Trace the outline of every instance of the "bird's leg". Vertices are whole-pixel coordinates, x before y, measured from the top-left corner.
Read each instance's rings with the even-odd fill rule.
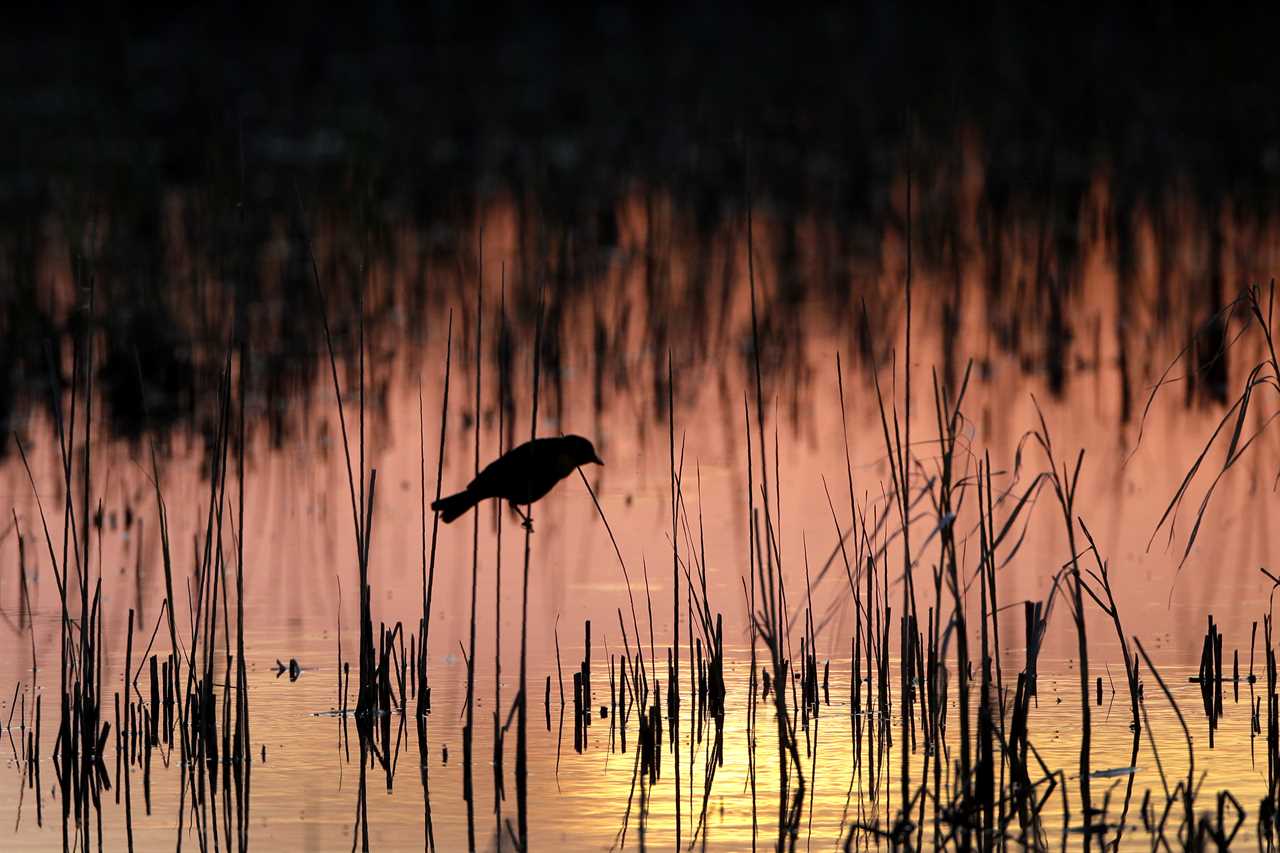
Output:
[[[531,533],[533,532],[532,518],[520,509],[518,505],[513,502],[510,505],[513,511],[518,515],[521,520],[521,526],[527,531]]]

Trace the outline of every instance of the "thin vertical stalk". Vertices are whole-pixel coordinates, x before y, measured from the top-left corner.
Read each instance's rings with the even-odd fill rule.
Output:
[[[473,529],[469,639],[466,667],[467,675],[465,720],[463,734],[463,796],[466,803],[469,850],[475,850],[473,760],[476,629],[480,510],[478,503],[473,510]],[[478,244],[479,268],[477,288],[474,408],[474,472],[477,477],[480,471],[483,341],[483,230],[481,230]]]
[[[429,634],[433,597],[439,518],[439,514],[433,514],[429,555],[426,549],[425,518],[427,507],[425,496],[425,460],[422,469],[423,498],[422,517],[424,598],[423,602],[422,635],[419,649],[420,663],[418,703],[417,714],[423,717],[429,709],[430,695],[427,666]],[[441,413],[435,498],[439,499],[442,492],[442,481],[447,445],[448,406],[451,371],[452,339],[452,311],[450,311],[447,330],[446,357]]]
[[[520,685],[517,724],[517,746],[516,769],[518,837],[521,851],[529,851],[527,800],[528,788],[527,767],[527,652],[529,575],[531,552],[532,518],[532,504],[528,509],[528,520],[525,530],[521,607],[521,634],[519,676]],[[533,354],[532,406],[530,429],[531,442],[536,440],[540,376],[540,355],[542,343],[544,302],[544,286],[540,286],[537,316],[535,322],[535,340]]]
[[[679,637],[680,631],[680,588],[677,521],[678,505],[674,442],[674,423],[675,415],[673,363],[670,349],[668,355],[668,404],[670,475],[673,561],[673,640],[672,644],[673,664],[673,676],[678,675],[680,663]],[[676,849],[680,849],[682,833],[679,719],[679,692],[678,677],[672,685],[672,706],[669,710],[672,728],[671,740],[674,752],[675,781]]]

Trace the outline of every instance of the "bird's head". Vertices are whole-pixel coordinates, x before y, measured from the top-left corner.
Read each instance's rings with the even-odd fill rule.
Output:
[[[563,438],[564,450],[569,459],[575,467],[587,464],[605,465],[603,461],[597,454],[591,441],[578,435],[568,435]]]

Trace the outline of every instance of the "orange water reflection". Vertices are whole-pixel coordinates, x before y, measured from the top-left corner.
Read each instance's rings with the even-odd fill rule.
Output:
[[[1210,405],[1185,406],[1180,387],[1156,398],[1136,443],[1146,391],[1181,347],[1181,338],[1125,335],[1136,316],[1191,297],[1164,281],[1171,264],[1146,232],[1132,279],[1119,280],[1105,234],[1086,242],[1072,304],[1076,339],[1069,358],[1054,360],[1055,337],[1033,322],[1011,354],[1002,338],[1037,297],[1010,292],[1005,300],[980,300],[986,268],[981,258],[914,274],[912,440],[924,472],[936,465],[929,368],[955,379],[973,357],[977,377],[965,406],[964,439],[975,452],[989,451],[1004,487],[1027,483],[1046,463],[1021,440],[1036,423],[1035,393],[1060,449],[1086,452],[1077,507],[1110,564],[1122,620],[1168,670],[1190,716],[1198,696],[1185,682],[1211,612],[1243,660],[1272,586],[1256,567],[1270,564],[1276,446],[1269,434],[1224,482],[1185,566],[1177,567],[1189,522],[1184,514],[1171,541],[1148,543],[1164,508],[1222,411]],[[577,432],[594,437],[607,466],[590,474],[644,612],[644,574],[655,605],[652,628],[659,644],[671,642],[671,522],[664,380],[669,356],[676,376],[675,432],[691,526],[706,546],[710,606],[724,614],[733,654],[724,767],[717,772],[704,831],[709,848],[747,847],[752,830],[743,712],[747,624],[742,583],[748,559],[744,393],[749,391],[749,294],[741,284],[747,246],[738,232],[692,247],[671,213],[656,227],[638,198],[618,212],[623,241],[589,295],[554,307],[563,349],[546,389],[540,433]],[[246,502],[246,626],[254,720],[268,759],[254,770],[251,832],[260,843],[317,849],[349,847],[355,772],[339,750],[337,722],[310,714],[332,707],[338,617],[348,650],[355,647],[354,547],[343,460],[327,376],[318,377],[281,443],[265,429],[252,434]],[[902,234],[889,231],[874,269],[849,271],[848,291],[871,304],[871,355],[858,359],[861,316],[852,303],[806,293],[787,309],[788,280],[826,273],[822,222],[779,224],[763,213],[756,234],[770,428],[777,430],[778,457],[769,459],[787,586],[803,589],[805,549],[816,576],[849,519],[834,357],[845,356],[852,469],[858,498],[884,510],[888,472],[869,364],[878,359],[882,386],[901,400],[889,359],[902,359]],[[462,284],[430,309],[412,347],[371,351],[368,460],[381,477],[371,565],[375,620],[417,625],[421,596],[419,393],[425,408],[427,468],[433,469],[449,304],[455,311],[455,354],[446,489],[469,479],[475,342],[472,293]],[[529,631],[533,696],[555,667],[556,625],[568,660],[586,619],[593,620],[597,650],[619,651],[618,623],[630,605],[622,570],[586,489],[573,477],[536,507]],[[100,554],[110,678],[119,678],[129,608],[138,616],[137,644],[149,636],[164,595],[147,448],[115,442],[100,428],[94,494],[106,509]],[[633,754],[609,753],[602,723],[584,756],[573,753],[539,728],[531,753],[531,833],[540,846],[604,849],[612,843],[633,791]],[[436,710],[432,718],[433,825],[439,849],[453,849],[466,834],[459,795],[460,643],[465,643],[470,602],[471,526],[466,519],[441,531],[431,631]],[[830,616],[819,638],[819,657],[832,659],[832,706],[823,710],[809,774],[813,839],[833,844],[854,815],[891,819],[897,791],[872,803],[851,780],[848,650],[853,617],[841,570],[814,587],[815,608]],[[498,608],[493,509],[483,509],[479,566],[479,719],[489,720],[496,624],[501,625],[506,701],[511,699],[520,627],[516,593],[524,532],[503,523],[503,595]],[[1039,667],[1045,683],[1032,739],[1050,767],[1072,768],[1078,748],[1071,625],[1058,611]],[[57,604],[26,471],[11,458],[0,474],[24,537],[40,672],[56,672]],[[1070,557],[1056,508],[1036,506],[1020,554],[1000,572],[1000,605],[1046,598],[1053,573]],[[176,551],[186,555],[205,522],[201,439],[178,431],[164,456],[162,481]],[[1230,708],[1212,754],[1196,739],[1209,791],[1230,787],[1245,804],[1265,792],[1243,700]],[[421,786],[410,771],[368,799],[376,850],[422,846]],[[499,270],[530,263],[514,205],[491,208],[484,229],[485,299],[497,306]],[[14,548],[7,545],[0,603],[16,627],[0,667],[0,684],[31,685]],[[1130,759],[1127,705],[1122,698],[1095,715],[1094,768],[1125,767]],[[50,424],[37,414],[25,426],[37,486],[47,505],[57,505],[60,476]],[[153,818],[134,817],[140,846],[171,844],[177,813],[175,786],[154,779]],[[1120,685],[1123,670],[1108,617],[1091,611],[1092,673]],[[519,337],[511,364],[511,430],[528,432],[530,341]],[[673,773],[648,793],[647,843],[674,843]],[[1167,776],[1179,775],[1184,761],[1173,717],[1149,684],[1147,697]],[[761,737],[757,819],[766,846],[776,823],[774,745]],[[368,269],[371,294],[399,291],[431,271],[385,259]],[[481,457],[493,457],[499,445],[495,370],[484,360]],[[1227,228],[1264,249],[1243,269],[1229,251],[1220,274],[1240,284],[1274,260],[1276,239]],[[57,846],[56,811],[46,802],[45,830],[34,828],[28,798],[17,826],[21,846]],[[1229,362],[1226,387],[1239,389],[1258,343],[1249,337]],[[491,835],[489,769],[481,760],[476,812]],[[1145,742],[1138,762],[1137,789],[1161,787]],[[308,672],[295,684],[270,673],[274,660],[296,658]],[[1173,270],[1203,269],[1205,260],[1185,246]],[[1020,607],[1008,607],[1001,630],[1020,639]],[[107,807],[108,837],[121,838],[120,813]],[[1004,649],[1007,667],[1022,665],[1018,639]],[[476,755],[489,756],[491,732],[481,724]],[[639,809],[633,804],[627,845],[638,843]],[[417,768],[411,725],[405,766]],[[824,476],[836,498],[834,521],[823,486]],[[1073,376],[1063,391],[1054,372],[1062,368]],[[1032,240],[1014,227],[1005,240]],[[16,775],[0,791],[16,793]]]

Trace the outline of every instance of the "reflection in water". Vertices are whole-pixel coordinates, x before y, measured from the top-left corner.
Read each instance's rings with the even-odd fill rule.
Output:
[[[366,756],[363,795],[359,790],[358,744],[353,741],[345,788],[336,781],[343,751],[333,738],[333,717],[309,717],[303,707],[324,704],[330,688],[304,677],[293,692],[271,692],[267,682],[252,682],[251,689],[273,701],[273,714],[263,714],[264,737],[283,742],[262,761],[255,756],[253,794],[255,817],[249,843],[346,850],[368,832],[370,849],[455,849],[466,845],[459,766],[441,761],[440,745],[457,735],[441,734],[439,718],[415,726],[399,747],[423,762],[417,776],[399,777],[389,792],[378,781],[383,767],[371,753]],[[674,784],[666,753],[656,781],[638,774],[637,722],[633,708],[627,753],[621,752],[618,728],[599,718],[590,728],[583,754],[570,752],[555,769],[555,730],[535,742],[533,771],[542,781],[533,803],[531,829],[537,847],[555,843],[574,849],[637,848],[641,832],[649,845],[668,847],[674,842]],[[851,746],[851,683],[833,673],[848,671],[849,661],[832,660],[833,677],[825,684],[832,698],[799,734],[808,791],[796,845],[839,838],[843,826],[868,847],[892,829],[893,806],[883,781],[898,775],[892,758],[859,774]],[[700,848],[732,850],[751,846],[752,824],[750,746],[745,732],[747,667],[731,667],[727,714],[722,753],[713,740],[692,741],[694,772],[680,793],[691,819],[685,835]],[[1136,783],[1129,833],[1149,845],[1143,821],[1159,822],[1163,808],[1161,769],[1173,789],[1189,770],[1178,721],[1166,702],[1149,699],[1147,719],[1163,767],[1157,769],[1145,727],[1143,753],[1149,757],[1130,775],[1128,714],[1117,714],[1104,694],[1096,731],[1095,755],[1099,788],[1110,789],[1114,821],[1129,777]],[[1077,712],[1069,679],[1043,672],[1038,711],[1032,706],[1032,727],[1045,733],[1027,754],[1035,769],[1036,805],[1047,791],[1041,810],[1049,847],[1061,841],[1060,791],[1043,780],[1044,768],[1070,764],[1076,744],[1068,733],[1055,731],[1060,716]],[[1242,685],[1240,705],[1225,696],[1227,710],[1214,753],[1197,746],[1197,768],[1212,758],[1211,785],[1229,788],[1247,808],[1251,791],[1266,792],[1263,736],[1250,738],[1251,714],[1238,710],[1261,696]],[[151,784],[156,788],[153,812],[134,815],[135,850],[173,844],[179,768],[163,765],[156,754]],[[760,846],[770,847],[776,819],[777,751],[771,740],[760,739],[754,757]],[[124,792],[119,807],[102,798],[105,848],[126,848]],[[38,829],[29,811],[18,828],[17,849],[58,847],[57,828]],[[1186,682],[1196,670],[1181,668],[1162,672],[1185,714],[1195,707],[1199,688]],[[449,687],[438,677],[436,694],[456,713],[464,696],[464,672],[454,669]],[[298,776],[308,766],[329,776],[323,792]],[[487,784],[478,791],[477,811],[489,815],[494,800]],[[880,779],[882,796],[873,801],[867,788]],[[353,837],[357,807],[367,824]],[[686,703],[681,708],[691,725],[698,713]],[[326,828],[309,841],[305,824]],[[278,713],[289,714],[289,722],[267,721]],[[498,846],[486,833],[481,847]],[[399,766],[393,737],[391,766]],[[715,773],[708,793],[704,773]],[[1069,771],[1057,784],[1073,784]],[[1237,840],[1247,840],[1252,820]],[[316,799],[305,806],[298,799],[305,795]]]
[[[727,393],[749,377],[745,220],[739,208],[703,228],[678,196],[641,186],[618,196],[608,209],[615,227],[603,236],[535,216],[510,194],[488,198],[442,243],[429,222],[383,222],[375,243],[341,206],[267,208],[235,245],[209,245],[201,236],[224,225],[196,196],[173,192],[154,227],[134,234],[125,207],[29,235],[23,251],[4,253],[8,323],[0,411],[20,431],[71,383],[66,357],[83,329],[90,280],[98,296],[93,323],[100,346],[95,379],[111,432],[130,441],[180,428],[212,442],[218,416],[213,409],[228,339],[244,335],[253,359],[246,376],[250,422],[278,449],[305,432],[327,369],[305,232],[312,231],[338,354],[352,362],[361,334],[369,345],[370,412],[381,419],[398,380],[393,363],[419,373],[440,350],[449,306],[458,306],[462,343],[469,353],[475,328],[475,281],[500,273],[508,297],[484,352],[494,367],[510,372],[532,340],[540,292],[545,294],[542,353],[548,414],[558,420],[581,399],[597,421],[622,404],[661,421],[665,403],[661,356],[670,350],[683,374],[695,372]],[[1244,284],[1265,280],[1276,258],[1276,223],[1230,207],[1205,213],[1176,195],[1156,206],[1124,209],[1115,182],[1102,171],[1084,183],[1068,219],[1003,207],[983,185],[982,155],[970,145],[947,171],[916,181],[913,280],[922,308],[915,330],[934,349],[942,379],[954,388],[968,358],[976,358],[982,385],[1017,374],[1062,399],[1080,382],[1105,384],[1118,429],[1128,428],[1139,414],[1144,390],[1182,342],[1199,329],[1193,355],[1201,369],[1186,376],[1186,400],[1224,402],[1232,363],[1222,351],[1221,311]],[[769,394],[783,391],[790,416],[802,422],[815,392],[812,341],[829,338],[869,371],[889,361],[903,315],[905,167],[887,190],[885,218],[872,240],[849,246],[840,220],[779,205],[757,212],[755,245],[762,369]],[[508,431],[516,430],[516,400],[500,399]],[[139,290],[140,264],[155,281]]]
[[[1043,222],[1008,219],[990,233],[953,225],[947,252],[907,271],[907,228],[887,225],[869,261],[830,244],[834,225],[783,210],[697,232],[674,200],[639,189],[613,207],[609,240],[593,246],[500,198],[480,210],[476,247],[435,254],[411,228],[370,249],[337,211],[288,211],[258,245],[236,249],[225,278],[176,229],[162,254],[179,281],[169,297],[134,308],[100,234],[75,258],[53,240],[41,250],[57,286],[35,310],[10,411],[19,429],[6,465],[20,580],[0,591],[22,659],[1,672],[16,684],[8,712],[22,844],[58,846],[42,805],[41,763],[55,768],[66,848],[90,849],[107,835],[143,849],[175,841],[247,849],[250,840],[315,847],[770,846],[1057,846],[1077,833],[1087,846],[1273,839],[1278,753],[1268,580],[1251,569],[1269,558],[1268,394],[1277,376],[1269,290],[1231,301],[1225,285],[1248,274],[1233,259],[1274,238],[1225,216],[1201,249],[1180,257],[1142,216],[1126,249],[1102,234],[1066,240]],[[483,506],[461,534],[427,521],[428,500],[520,441],[533,434],[591,433],[611,466],[568,479],[538,504],[537,535]],[[565,678],[556,626],[561,615],[586,623],[580,664]],[[913,213],[928,231],[930,189],[901,185],[892,206]],[[401,758],[417,748],[422,800],[394,785]],[[1185,395],[1161,391],[1180,347],[1160,336],[1183,331]],[[1224,660],[1252,622],[1248,675],[1226,675]],[[1169,271],[1204,271],[1206,291],[1173,289]],[[1244,683],[1249,707],[1231,715],[1222,685]],[[341,830],[312,837],[324,809],[342,815]],[[1191,738],[1197,694],[1207,722],[1207,744]],[[146,816],[134,815],[131,774],[141,771]],[[440,442],[428,450],[427,412],[440,405]],[[330,703],[341,733],[338,756],[321,716]],[[955,222],[982,222],[992,211],[974,201]],[[337,646],[337,696],[320,676]],[[1086,196],[1103,212],[1110,190],[1101,178]],[[58,663],[57,714],[42,702]],[[915,302],[909,328],[901,283],[910,274]],[[24,792],[35,791],[36,821],[21,821]],[[1222,414],[1220,447],[1196,461]],[[1184,680],[1196,645],[1203,649],[1193,688]],[[341,581],[355,576],[356,604],[341,599]],[[290,661],[288,680],[265,671],[274,660]],[[511,550],[523,557],[512,593]],[[492,754],[492,781],[474,766]],[[1215,612],[1207,638],[1193,625]]]
[[[78,332],[76,276],[97,281],[105,414],[125,437],[176,426],[207,433],[226,339],[243,331],[253,340],[252,414],[280,445],[301,430],[293,406],[324,370],[300,220],[314,233],[341,344],[352,351],[358,291],[378,352],[443,336],[444,304],[473,294],[481,228],[508,264],[512,324],[527,344],[540,287],[548,288],[546,363],[554,408],[576,353],[601,352],[597,407],[607,411],[618,388],[646,389],[634,402],[661,416],[660,376],[641,349],[739,366],[746,323],[724,310],[742,290],[745,190],[757,204],[764,368],[781,382],[804,383],[798,338],[837,333],[848,355],[881,363],[900,318],[906,172],[913,174],[916,290],[936,300],[936,314],[916,326],[945,338],[939,369],[953,386],[969,355],[1032,372],[1062,394],[1112,339],[1129,389],[1141,397],[1150,339],[1198,327],[1248,281],[1274,266],[1275,188],[1280,156],[1258,107],[1277,82],[1266,25],[1243,26],[1231,16],[1151,17],[1120,8],[1084,18],[1024,8],[981,17],[950,9],[919,17],[870,3],[787,20],[766,13],[637,15],[618,7],[564,16],[512,9],[501,27],[463,7],[398,8],[365,20],[312,19],[296,45],[243,38],[242,16],[194,7],[140,20],[52,22],[31,39],[16,28],[0,52],[0,102],[24,132],[0,156],[0,412],[18,426],[49,397],[50,350],[68,347]],[[1188,387],[1219,398],[1221,374],[1209,372]],[[293,33],[296,20],[264,16]],[[988,340],[965,347],[974,327]]]
[[[566,15],[383,3],[367,22],[255,9],[255,25],[305,29],[297,47],[246,37],[244,18],[201,6],[102,21],[87,13],[28,38],[21,25],[0,36],[0,103],[17,132],[0,140],[0,436],[0,546],[0,721],[9,752],[0,790],[15,849],[635,849],[1208,847],[1280,841],[1280,707],[1277,702],[1270,520],[1276,511],[1274,296],[1265,283],[1278,262],[1274,117],[1257,108],[1277,87],[1270,27],[1232,15],[1056,15],[1023,8],[983,17],[964,7],[915,17],[880,3],[793,17],[598,9]],[[429,505],[528,438],[587,434],[610,466],[572,474],[536,504],[537,534],[488,502],[451,528]]]
[[[337,799],[355,810],[342,841],[373,850],[407,845],[413,828],[425,846],[538,846],[569,831],[586,846],[691,844],[729,849],[838,840],[848,846],[990,844],[1004,837],[1043,848],[1074,830],[1107,843],[1267,836],[1269,824],[1237,826],[1228,803],[1265,801],[1275,792],[1240,756],[1264,733],[1264,712],[1250,652],[1248,714],[1235,715],[1235,735],[1223,729],[1223,635],[1211,626],[1196,683],[1208,724],[1212,784],[1225,792],[1219,818],[1201,818],[1205,790],[1188,752],[1186,781],[1170,735],[1193,707],[1176,643],[1160,665],[1126,631],[1134,586],[1115,592],[1105,546],[1090,531],[1076,457],[1059,456],[1046,421],[1018,442],[1020,459],[1003,471],[974,447],[965,374],[955,391],[938,381],[936,432],[922,451],[903,430],[910,415],[889,384],[881,428],[890,461],[879,496],[855,484],[855,465],[818,476],[829,526],[817,512],[797,525],[791,492],[802,472],[782,469],[779,436],[766,428],[767,406],[743,408],[745,487],[729,498],[747,518],[745,571],[736,575],[703,518],[702,467],[689,459],[675,383],[667,380],[669,524],[656,553],[674,558],[670,585],[613,535],[627,504],[586,479],[585,522],[605,529],[624,587],[594,590],[587,612],[616,611],[620,649],[608,646],[609,701],[597,700],[591,622],[585,625],[581,662],[566,681],[556,658],[561,711],[553,731],[551,675],[543,685],[546,739],[534,740],[513,778],[528,791],[527,822],[501,816],[505,737],[540,677],[521,677],[510,709],[493,706],[493,727],[464,725],[461,765],[444,760],[433,790],[430,765],[459,730],[450,715],[478,701],[475,629],[462,651],[465,679],[439,650],[427,664],[427,619],[409,634],[399,609],[373,593],[406,585],[373,567],[372,555],[393,528],[379,527],[385,492],[364,442],[345,445],[334,470],[359,466],[349,482],[360,603],[356,668],[339,652],[340,766],[359,761],[355,795],[337,785]],[[245,512],[243,360],[226,360],[208,476],[199,480],[189,570],[174,548],[167,487],[190,488],[151,458],[148,491],[102,491],[133,496],[130,512],[157,525],[160,597],[150,632],[130,607],[122,634],[103,607],[130,574],[109,566],[141,564],[143,553],[103,503],[91,512],[85,478],[107,467],[78,440],[54,449],[61,490],[23,469],[28,493],[60,496],[66,533],[35,503],[64,614],[57,620],[66,687],[52,752],[42,757],[35,722],[19,769],[31,787],[43,760],[56,762],[64,825],[81,846],[122,825],[126,840],[135,836],[130,768],[141,767],[147,814],[175,816],[170,827],[147,821],[146,835],[248,847],[252,814],[268,813],[267,837],[294,837],[280,810],[297,807],[288,777],[305,769],[321,787],[332,781],[331,741],[297,722],[328,702],[311,660],[328,658],[329,608],[315,611],[304,633],[255,635],[250,563],[267,565],[257,516]],[[388,803],[401,803],[393,780],[409,739],[416,736],[423,809],[377,807],[369,771],[384,777]],[[1020,626],[1009,571],[1064,552],[1069,558],[1041,595],[1028,597]],[[48,671],[54,644],[36,649],[41,612],[25,579],[16,589],[16,633],[33,643],[33,663]],[[421,534],[424,583],[467,562],[466,546],[436,555],[437,524],[428,537],[424,514],[409,526]],[[1094,658],[1043,658],[1054,608],[1068,650],[1075,631]],[[566,526],[513,531],[545,566]],[[109,733],[114,729],[123,812],[104,810]],[[1053,519],[1035,506],[1056,502],[1066,521],[1068,549],[1031,537]],[[418,488],[407,488],[412,520],[428,492],[424,427],[418,427]],[[268,739],[281,739],[274,764],[284,766],[273,790],[261,781]],[[494,784],[478,785],[471,766],[493,749]],[[442,439],[434,455],[442,477],[450,405],[441,394]],[[276,661],[281,663],[251,683],[246,654]],[[339,402],[339,418],[356,434],[365,412]],[[108,682],[120,677],[115,724],[106,721]],[[256,699],[301,687],[301,705]],[[726,620],[744,629],[747,647],[725,643]],[[1269,728],[1257,763],[1271,766],[1276,744]],[[49,845],[40,817],[20,838]],[[158,778],[177,800],[152,809]],[[71,396],[64,421],[74,428],[84,397]],[[1265,330],[1267,294],[1248,301]],[[1262,631],[1267,670],[1273,670],[1269,617]],[[810,562],[810,544],[825,540],[826,563]],[[1116,692],[1129,695],[1129,711],[1111,714]],[[444,623],[449,644],[466,622],[456,617]],[[1125,668],[1105,700],[1111,662]],[[298,567],[293,582],[315,584],[315,574]],[[262,764],[255,763],[250,719],[262,747]],[[134,638],[149,638],[139,661],[133,661]],[[33,683],[14,672],[24,703]],[[671,592],[674,622],[658,618]],[[1232,339],[1255,321],[1232,319]],[[136,595],[155,594],[135,572]],[[500,511],[491,543],[501,555]],[[351,565],[345,543],[332,565]],[[1226,454],[1233,462],[1248,432]]]

